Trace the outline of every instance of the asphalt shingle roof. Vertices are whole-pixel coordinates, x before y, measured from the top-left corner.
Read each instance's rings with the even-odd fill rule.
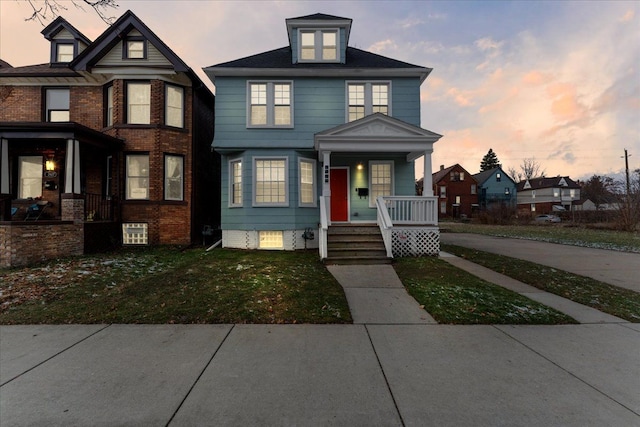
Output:
[[[45,77],[49,76],[66,77],[75,77],[80,75],[66,66],[53,66],[49,63],[44,64],[32,65],[27,66],[6,68],[4,67],[0,67],[0,76],[11,77]]]

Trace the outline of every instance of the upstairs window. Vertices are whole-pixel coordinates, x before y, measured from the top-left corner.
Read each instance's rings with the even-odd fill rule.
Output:
[[[56,46],[55,61],[59,63],[66,63],[71,62],[74,58],[74,44],[70,43],[57,43]]]
[[[292,127],[293,123],[292,90],[292,82],[248,82],[248,91],[247,127]]]
[[[182,128],[184,125],[184,89],[177,86],[167,85],[165,93],[166,104],[165,107],[165,125]]]
[[[347,121],[350,122],[362,118],[367,115],[375,113],[382,113],[386,115],[390,115],[390,105],[389,101],[390,95],[390,83],[366,82],[353,82],[347,84],[347,100],[348,104],[347,111]]]
[[[151,108],[150,109],[151,97],[151,87],[150,83],[127,83],[127,123],[132,124],[150,124]]]
[[[501,181],[501,175],[502,174],[498,173],[496,175],[496,181],[499,182]]]
[[[123,53],[123,59],[147,59],[147,48],[146,41],[143,37],[135,36],[133,37],[129,37],[124,40]]]
[[[299,43],[300,47],[298,57],[300,62],[338,62],[338,34],[337,30],[302,30],[300,33]]]
[[[70,101],[70,93],[68,88],[50,88],[45,90],[45,121],[50,122],[68,122],[70,119],[69,109]]]

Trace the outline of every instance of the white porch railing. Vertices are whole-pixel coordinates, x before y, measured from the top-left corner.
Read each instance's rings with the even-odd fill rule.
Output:
[[[328,257],[327,236],[328,229],[329,223],[329,205],[325,196],[320,196],[319,200],[320,204],[320,224],[318,232],[319,238],[319,250],[321,259],[325,259]]]
[[[437,197],[395,196],[387,196],[376,199],[378,224],[381,231],[388,257],[431,255],[438,255],[440,246],[437,211]]]

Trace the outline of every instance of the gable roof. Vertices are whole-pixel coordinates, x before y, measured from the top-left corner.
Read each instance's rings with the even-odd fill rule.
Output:
[[[478,183],[480,185],[484,184],[484,182],[495,174],[499,171],[502,173],[502,177],[507,178],[515,185],[515,181],[507,174],[502,169],[500,166],[495,168],[491,169],[472,175],[473,177]]]
[[[578,189],[582,187],[567,176],[559,176],[555,177],[539,177],[527,179],[522,181],[517,184],[517,191],[529,190],[533,190],[547,188],[563,188]]]
[[[82,71],[90,71],[95,64],[116,45],[122,42],[122,37],[127,35],[133,29],[139,31],[149,42],[153,44],[172,65],[177,72],[186,72],[190,71],[195,75],[185,63],[154,33],[131,11],[128,10],[119,18],[86,49],[73,60],[70,65],[72,69]]]
[[[9,68],[13,68],[10,64],[5,61],[4,61],[0,59],[0,69]]]
[[[314,13],[316,14],[311,14],[309,15],[292,18],[288,18],[287,21],[294,20],[344,20],[353,21],[349,18],[339,17],[337,16],[320,13]]]
[[[44,28],[41,32],[47,40],[52,40],[55,36],[57,34],[64,29],[71,33],[74,39],[82,41],[89,46],[92,41],[88,38],[62,17],[58,16],[57,18]]]
[[[446,168],[441,169],[438,171],[432,174],[432,181],[434,184],[438,182],[450,173],[456,166],[460,166],[461,167],[459,164],[455,164],[451,166]]]

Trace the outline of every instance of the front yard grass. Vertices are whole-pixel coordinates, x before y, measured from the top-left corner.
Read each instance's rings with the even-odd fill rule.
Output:
[[[499,286],[489,283],[434,257],[421,257],[417,258],[401,258],[393,265],[406,289],[439,323],[456,324],[558,324],[577,323],[574,319],[559,312]]]
[[[113,254],[56,260],[32,268],[0,270],[0,324],[139,323],[352,323],[351,316],[343,289],[318,259],[316,251],[277,252],[267,251],[247,251],[219,249],[209,252],[199,249],[182,250],[174,247],[158,247],[133,250],[123,250]]]
[[[441,249],[445,251],[535,287],[632,322],[640,323],[640,294],[630,290],[603,283],[594,279],[514,258],[456,246],[442,244]]]

